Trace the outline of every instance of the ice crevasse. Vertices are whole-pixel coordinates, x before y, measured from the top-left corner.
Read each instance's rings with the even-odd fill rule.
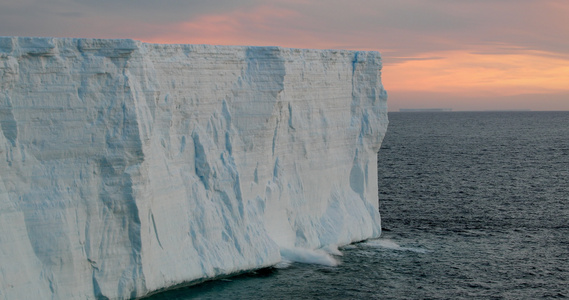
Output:
[[[378,236],[381,232],[377,185],[377,154],[388,124],[386,94],[381,82],[381,58],[378,52],[291,49],[271,47],[148,44],[131,40],[1,37],[0,50],[0,299],[125,299],[141,297],[172,286],[273,265],[291,253],[341,245]]]

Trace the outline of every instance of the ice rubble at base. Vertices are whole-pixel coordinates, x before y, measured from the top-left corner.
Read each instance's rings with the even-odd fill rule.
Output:
[[[170,286],[277,264],[283,254],[295,258],[314,250],[379,236],[381,230],[378,210],[376,157],[387,126],[386,94],[380,81],[381,59],[377,52],[284,49],[277,47],[232,47],[197,45],[157,45],[128,40],[73,39],[0,37],[0,299],[136,298]]]

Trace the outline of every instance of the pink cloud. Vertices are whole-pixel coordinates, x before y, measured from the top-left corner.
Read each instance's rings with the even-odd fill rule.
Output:
[[[291,26],[283,26],[299,20],[300,14],[293,10],[264,5],[250,10],[238,10],[224,14],[214,14],[204,15],[190,21],[177,23],[165,29],[162,34],[143,39],[148,42],[169,43],[215,44],[224,45],[274,45],[294,47],[299,47],[306,39],[306,33],[295,29]]]

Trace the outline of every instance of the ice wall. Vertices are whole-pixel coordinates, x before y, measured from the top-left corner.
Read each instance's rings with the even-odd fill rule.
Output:
[[[378,209],[376,156],[387,126],[386,94],[381,83],[381,58],[377,52],[284,49],[277,47],[230,47],[195,45],[157,45],[128,40],[29,38],[0,37],[0,299],[136,298],[171,286],[276,264],[281,260],[281,250],[284,254],[299,248],[314,249],[376,237],[381,233]]]

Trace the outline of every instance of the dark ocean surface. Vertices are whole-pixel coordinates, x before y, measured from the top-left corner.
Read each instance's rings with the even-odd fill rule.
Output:
[[[336,267],[292,263],[288,268],[274,268],[155,295],[150,299],[544,299],[569,297],[569,112],[426,112],[422,113],[389,113],[390,125],[378,157],[380,211],[384,230],[380,239],[347,246],[341,249],[344,255],[338,258],[342,263]]]

